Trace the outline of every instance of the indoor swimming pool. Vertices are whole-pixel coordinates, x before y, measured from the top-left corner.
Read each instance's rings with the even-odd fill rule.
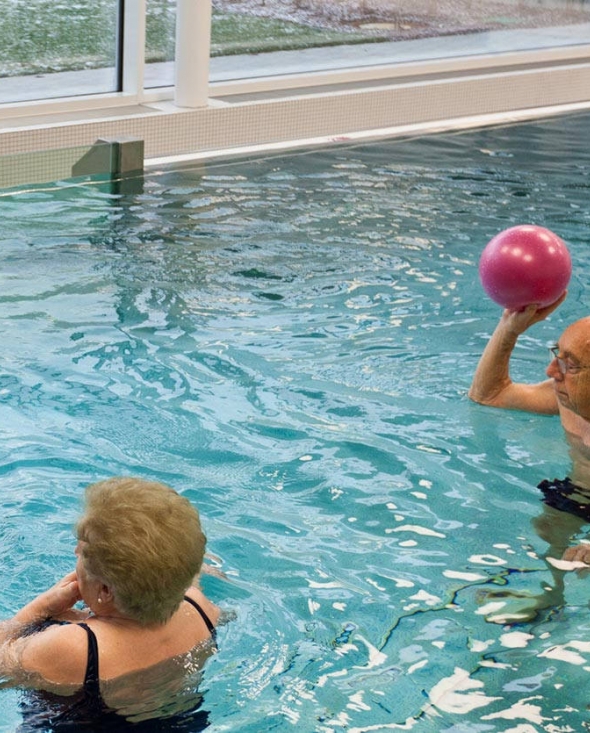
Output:
[[[474,368],[501,311],[484,293],[478,278],[478,256],[497,232],[522,222],[554,230],[570,247],[574,272],[565,304],[519,340],[512,375],[520,381],[541,381],[550,358],[547,349],[570,321],[588,313],[590,154],[590,115],[579,115],[461,133],[351,145],[147,170],[141,193],[120,195],[101,182],[30,187],[1,194],[0,522],[2,601],[0,614],[4,619],[74,566],[74,527],[85,484],[114,475],[139,475],[170,483],[199,506],[215,574],[203,577],[205,593],[236,617],[219,631],[219,652],[207,662],[201,688],[212,731],[325,733],[411,730],[420,733],[579,731],[588,727],[587,683],[590,676],[590,576],[559,572],[545,560],[547,545],[534,527],[544,510],[537,484],[543,479],[568,475],[569,455],[558,418],[485,409],[466,398]],[[0,691],[0,731],[15,731],[21,723],[18,690]],[[499,623],[502,613],[522,615],[518,623]]]

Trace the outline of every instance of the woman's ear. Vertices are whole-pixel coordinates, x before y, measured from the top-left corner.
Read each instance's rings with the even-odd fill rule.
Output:
[[[114,600],[114,595],[109,586],[105,584],[101,584],[98,594],[98,598],[97,599],[99,603],[104,604],[112,603]]]

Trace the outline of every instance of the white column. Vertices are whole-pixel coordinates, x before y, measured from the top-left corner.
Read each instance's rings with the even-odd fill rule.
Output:
[[[194,108],[207,106],[208,98],[212,4],[211,0],[177,0],[176,43],[175,68],[175,102],[177,106]]]
[[[142,100],[144,87],[145,48],[146,30],[146,0],[126,0],[125,5],[124,19],[123,64],[123,93],[136,95],[138,100]]]

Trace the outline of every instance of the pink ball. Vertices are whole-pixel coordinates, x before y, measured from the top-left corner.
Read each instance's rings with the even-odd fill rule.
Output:
[[[572,269],[570,254],[564,241],[550,230],[534,225],[520,225],[505,230],[496,235],[485,247],[480,258],[479,273],[483,288],[491,299],[506,308],[513,310],[520,310],[532,303],[545,307],[555,302],[565,290],[570,280]]]

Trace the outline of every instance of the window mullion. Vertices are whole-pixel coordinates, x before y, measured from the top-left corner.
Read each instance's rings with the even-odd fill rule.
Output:
[[[142,101],[144,90],[145,46],[146,32],[146,0],[120,0],[121,4],[122,30],[122,57],[119,61],[122,66],[121,80],[123,93],[135,96],[138,101]]]
[[[207,106],[209,85],[209,67],[211,36],[212,5],[211,0],[177,0],[176,41],[175,76],[175,102],[177,106],[194,108]]]

